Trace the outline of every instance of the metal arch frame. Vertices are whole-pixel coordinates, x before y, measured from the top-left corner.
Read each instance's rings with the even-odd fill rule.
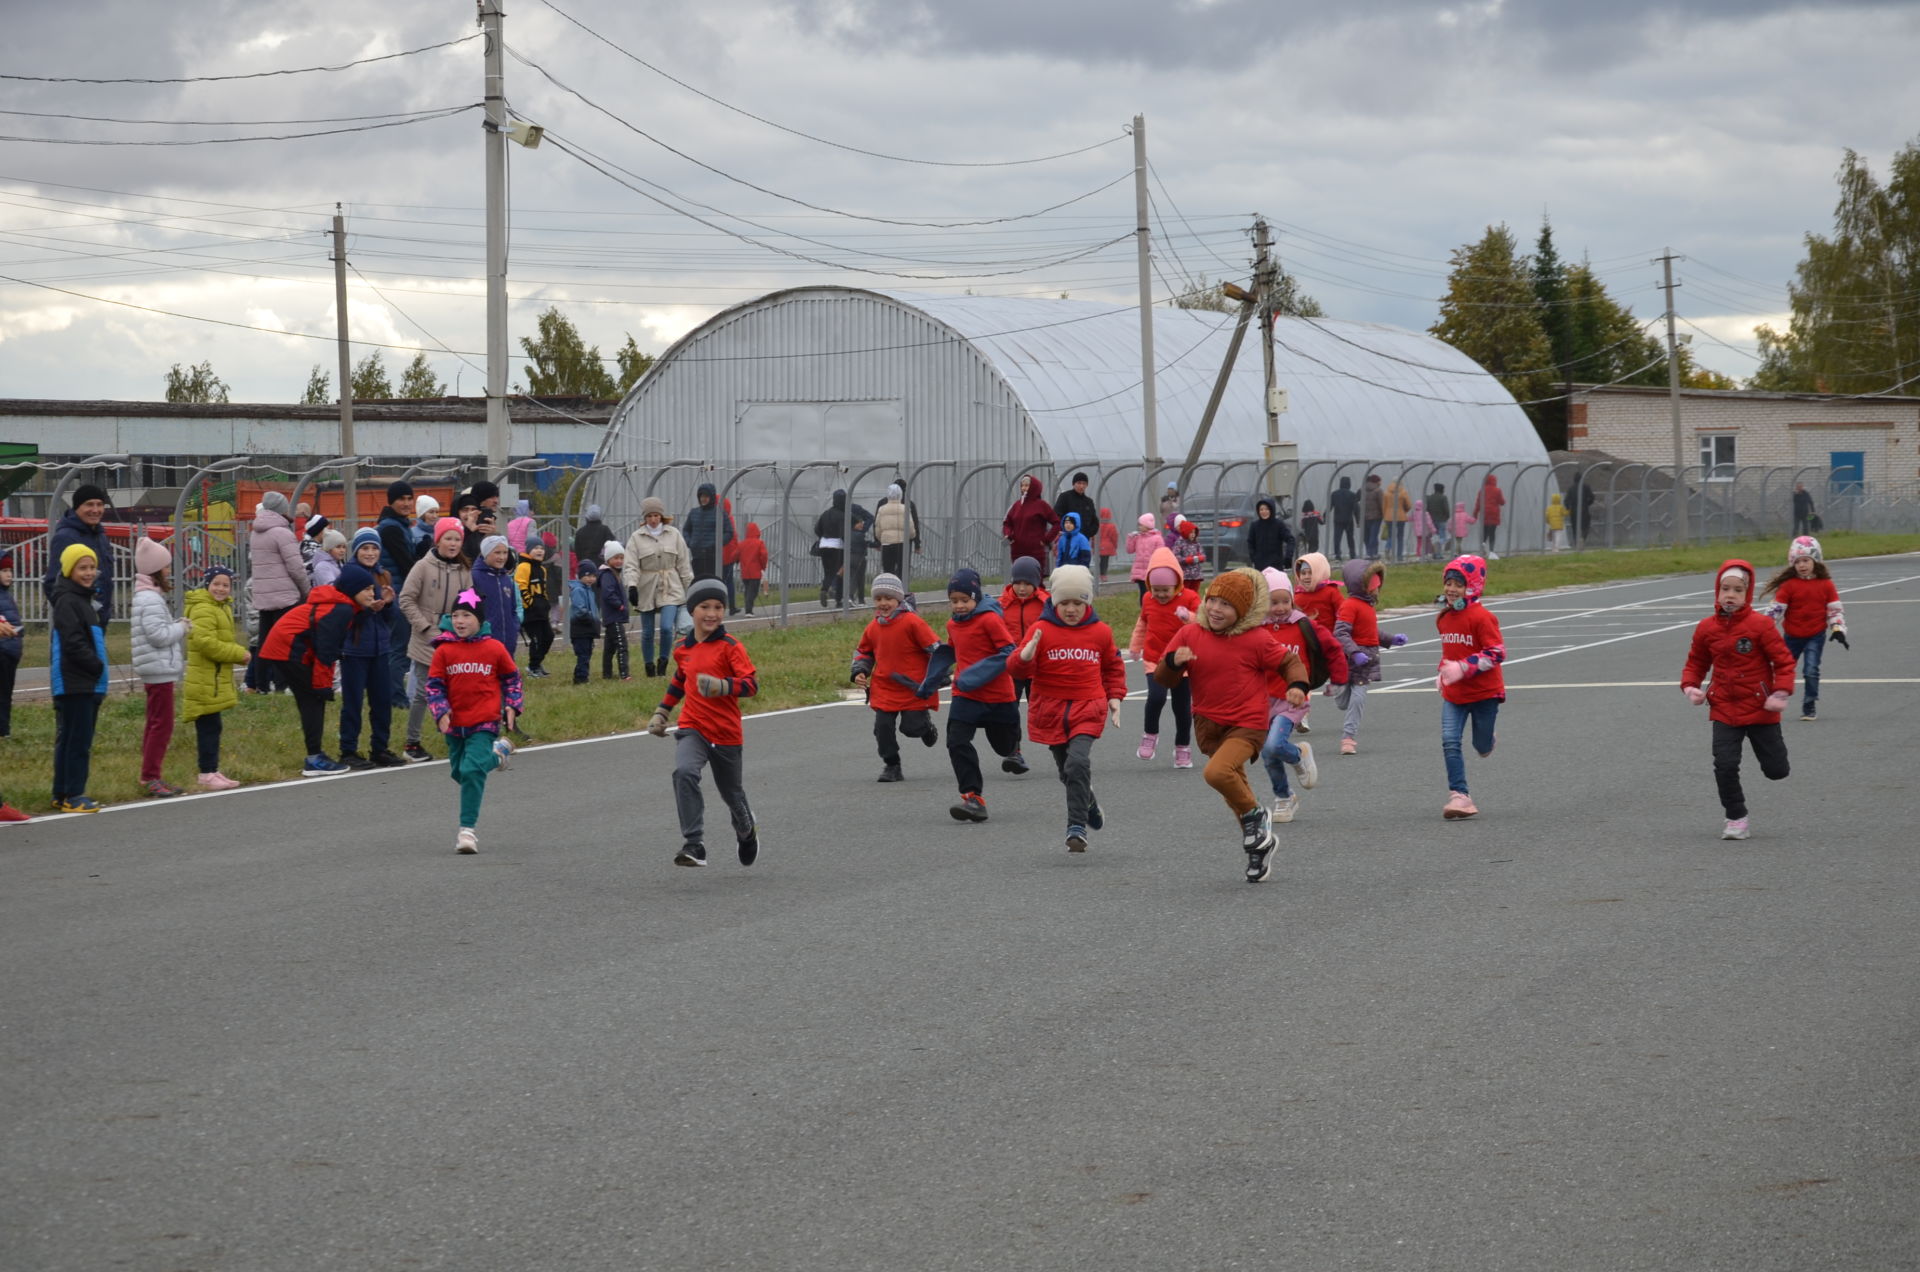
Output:
[[[409,481],[416,475],[423,475],[431,478],[444,476],[450,479],[453,472],[459,468],[463,462],[456,457],[442,456],[419,461],[403,470],[398,480]]]
[[[787,625],[792,571],[786,567],[790,558],[791,520],[791,498],[793,487],[806,471],[823,468],[844,471],[838,460],[815,460],[801,462],[793,468],[782,492],[780,543],[781,561],[781,586],[778,624],[783,627]]]
[[[1221,470],[1216,474],[1214,489],[1214,507],[1215,529],[1213,560],[1214,573],[1218,574],[1222,568],[1220,563],[1222,544],[1220,518],[1221,510],[1221,494],[1226,476],[1236,468],[1257,466],[1261,461],[1249,459],[1234,461],[1218,461]],[[1256,495],[1260,492],[1256,482]]]
[[[716,520],[714,572],[710,577],[724,579],[724,563],[725,540],[724,526],[720,519],[726,515],[726,506],[731,491],[737,482],[749,472],[765,469],[778,469],[778,461],[764,461],[741,467],[722,485],[716,496]]]
[[[599,472],[606,472],[618,469],[632,470],[635,461],[610,461],[593,461],[579,471],[579,477],[568,491],[562,505],[562,525],[572,525],[572,536],[577,536],[584,523],[584,512],[588,483],[587,479]]]
[[[1555,493],[1562,493],[1566,514],[1566,527],[1569,532],[1568,539],[1577,552],[1577,509],[1565,498],[1568,494],[1559,477],[1560,469],[1572,467],[1577,470],[1581,460],[1564,460],[1549,466],[1543,482],[1543,509],[1550,504],[1550,496]]]
[[[643,494],[643,498],[652,497],[660,479],[670,470],[689,467],[704,468],[710,471],[717,471],[716,465],[709,459],[677,459],[658,465],[648,465],[652,472]]]
[[[853,514],[859,481],[873,473],[889,468],[898,469],[903,466],[899,460],[889,460],[867,466],[853,475],[846,484],[847,497],[843,506],[843,545],[843,567],[842,583],[839,589],[839,612],[845,614],[851,609],[844,571],[850,562]]]
[[[53,513],[58,507],[69,487],[74,484],[72,479],[81,471],[95,467],[117,469],[128,467],[132,462],[132,456],[125,454],[103,454],[91,456],[68,466],[57,481],[49,499],[49,514],[48,520],[50,533],[56,518]]]
[[[1011,466],[1011,461],[1004,460],[979,465],[970,469],[957,479],[951,518],[950,542],[952,546],[950,573],[957,571],[963,559],[961,554],[962,514],[964,496],[967,487],[976,476],[996,468],[1000,469],[1004,478],[1007,469]]]
[[[176,546],[184,540],[184,511],[193,488],[210,475],[235,471],[248,467],[252,457],[235,455],[214,462],[194,473],[183,485],[180,496],[177,500],[172,521],[172,540]],[[183,610],[185,588],[178,588],[170,599],[169,608],[177,617]],[[239,551],[237,540],[234,548],[237,556]]]
[[[501,479],[516,472],[542,472],[554,467],[551,462],[543,456],[534,456],[510,463],[491,475],[491,479],[495,485],[501,484]]]
[[[1512,478],[1512,492],[1517,496],[1528,473],[1537,468],[1547,469],[1550,476],[1552,465],[1542,461],[1533,461],[1529,462],[1509,461],[1515,465],[1515,471]],[[1544,514],[1541,522],[1537,523],[1540,536],[1541,552],[1546,550]],[[1546,504],[1545,492],[1543,487],[1542,499],[1543,511]],[[1513,536],[1510,532],[1509,537],[1510,547],[1513,542]]]
[[[296,475],[292,491],[289,497],[290,504],[297,508],[301,496],[315,474],[335,468],[343,470],[352,469],[357,471],[367,457],[355,455],[333,457]],[[300,535],[304,538],[304,526]]]
[[[1150,501],[1150,488],[1157,484],[1159,478],[1167,472],[1184,469],[1184,461],[1171,463],[1162,463],[1144,471],[1137,501],[1142,510],[1157,509],[1158,500]],[[1180,493],[1178,483],[1173,483],[1176,493]],[[1163,524],[1160,528],[1164,532],[1168,527]]]
[[[1324,465],[1337,467],[1337,461],[1325,459],[1311,461],[1297,468],[1291,490],[1291,503],[1297,519],[1302,505],[1300,495],[1302,486],[1308,473],[1317,467]],[[1296,461],[1279,461],[1283,462],[1298,462]],[[1323,511],[1316,508],[1317,513]]]
[[[1727,502],[1727,514],[1725,519],[1727,540],[1732,543],[1737,537],[1738,497],[1742,472],[1750,473],[1757,470],[1764,473],[1770,471],[1770,466],[1757,464],[1744,466],[1736,464],[1733,468],[1733,475],[1730,487],[1730,495]]]
[[[932,469],[951,468],[957,470],[958,460],[937,461],[924,461],[917,465],[907,468],[902,480],[903,495],[910,509],[914,508],[913,491],[922,473]],[[903,559],[908,563],[909,583],[911,575],[911,562],[914,554],[913,544],[916,534],[907,541],[908,550]],[[917,516],[910,511],[909,516],[916,531],[922,530]],[[948,570],[949,576],[954,571]]]
[[[1618,483],[1622,471],[1637,466],[1644,468],[1648,466],[1637,461],[1616,461],[1610,467],[1608,478],[1607,505],[1608,518],[1606,547],[1610,550],[1615,548],[1615,530],[1619,520],[1617,512]]]

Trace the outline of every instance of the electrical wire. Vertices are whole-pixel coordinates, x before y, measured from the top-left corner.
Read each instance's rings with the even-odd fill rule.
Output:
[[[589,27],[548,0],[540,0],[544,5],[566,21],[621,55],[659,76],[704,99],[742,116],[789,134],[830,147],[888,161],[929,166],[969,168],[1013,167],[1049,162],[1091,152],[1123,139],[1125,133],[1069,151],[1026,159],[991,161],[945,161],[888,154],[826,139],[782,124],[731,104],[675,77],[641,58]]]
[[[1373,380],[1353,372],[1344,370],[1287,343],[1276,334],[1274,338],[1275,343],[1297,357],[1322,367],[1337,377],[1353,380],[1397,394],[1459,406],[1492,407],[1539,405],[1569,399],[1576,394],[1563,394],[1521,401],[1468,401],[1424,393]],[[1603,385],[1586,386],[1586,388],[1608,387],[1619,384],[1668,360],[1664,350],[1658,357]]]
[[[1474,368],[1446,367],[1405,358],[1359,343],[1323,326],[1311,317],[1299,316],[1301,320],[1339,342],[1380,358],[1435,373],[1461,375],[1481,375],[1489,373],[1477,364]],[[1648,329],[1662,317],[1655,317],[1642,323],[1635,332],[1583,356],[1561,364],[1520,371],[1501,372],[1507,378],[1520,378],[1534,375],[1562,372],[1566,369],[1594,359],[1620,346],[1644,337]]]
[[[394,119],[420,114],[420,110],[400,111],[361,115],[292,119],[246,120],[182,120],[129,118],[15,110],[0,108],[0,114],[26,117],[139,125],[188,126],[268,126],[350,122],[383,119]]]
[[[1149,158],[1147,164],[1149,174],[1153,182],[1158,185],[1170,206],[1191,235],[1198,241],[1201,237],[1175,202],[1166,184]],[[1245,263],[1238,264],[1226,260],[1202,241],[1202,246],[1227,269],[1238,275],[1246,269]]]
[[[425,112],[406,118],[398,118],[386,122],[289,134],[268,134],[244,136],[183,139],[92,139],[37,137],[18,135],[0,134],[0,142],[15,142],[53,145],[174,147],[213,144],[227,144],[264,141],[286,141],[325,136],[365,132],[438,120],[482,107],[481,102],[468,105]]]
[[[95,78],[64,76],[46,76],[0,73],[0,80],[52,83],[110,84],[177,84],[231,81],[320,72],[338,72],[361,66],[415,55],[455,46],[480,38],[477,33],[463,37],[403,51],[359,59],[345,63],[224,75],[159,78]]]

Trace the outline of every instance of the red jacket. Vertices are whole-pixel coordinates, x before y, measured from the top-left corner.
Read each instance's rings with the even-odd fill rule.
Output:
[[[1225,635],[1197,623],[1185,625],[1170,642],[1154,673],[1163,685],[1184,673],[1191,687],[1193,713],[1223,727],[1265,730],[1269,724],[1268,687],[1270,675],[1282,682],[1281,694],[1294,685],[1305,691],[1309,675],[1301,656],[1278,640],[1273,630],[1261,624]],[[1183,647],[1193,648],[1196,658],[1178,671],[1170,671],[1166,659]]]
[[[472,638],[461,638],[450,631],[437,635],[426,687],[428,704],[436,721],[450,714],[453,730],[497,732],[504,707],[523,708],[522,681],[508,649],[491,635],[477,632]]]
[[[738,543],[740,572],[743,580],[758,580],[763,578],[769,558],[769,547],[762,537],[757,523],[749,523],[745,532],[745,538]]]
[[[1154,599],[1151,589],[1141,596],[1140,616],[1136,622],[1129,648],[1139,653],[1147,664],[1157,663],[1175,634],[1199,615],[1201,601],[1196,590],[1184,586],[1165,604]],[[1183,608],[1189,614],[1186,619],[1178,615]]]
[[[332,690],[334,666],[341,656],[353,616],[359,608],[350,597],[330,585],[317,585],[276,622],[261,646],[260,656],[263,660],[290,662],[307,675],[313,690]]]
[[[1003,703],[1016,701],[1016,688],[1004,665],[1016,646],[1000,613],[984,601],[967,616],[950,618],[947,627],[947,642],[952,647],[955,659],[953,696],[986,703]],[[991,669],[991,662],[998,657],[1002,670],[983,684],[962,686],[962,680],[972,681],[969,672],[978,667],[975,677]]]
[[[1107,717],[1109,700],[1127,697],[1125,669],[1110,628],[1090,607],[1084,620],[1073,628],[1060,623],[1050,607],[1038,627],[1041,639],[1030,667],[1032,680],[1028,713],[1029,736],[1034,742],[1049,745],[1064,744],[1076,735],[1102,736]]]
[[[1119,554],[1120,540],[1117,525],[1108,517],[1104,515],[1099,527],[1097,552],[1100,556],[1110,557]]]
[[[1781,714],[1764,709],[1764,700],[1774,692],[1793,692],[1795,661],[1775,625],[1749,604],[1755,583],[1749,583],[1749,602],[1731,615],[1716,612],[1697,624],[1680,683],[1682,688],[1706,686],[1711,719],[1735,726],[1778,723]],[[1731,568],[1745,569],[1751,581],[1757,576],[1746,561],[1730,560],[1722,565],[1715,578],[1716,601],[1721,576]]]
[[[1294,600],[1296,607],[1307,614],[1318,624],[1331,632],[1338,620],[1339,610],[1346,596],[1338,582],[1328,581],[1317,588],[1307,591],[1296,592]]]
[[[1441,643],[1440,661],[1492,660],[1495,665],[1456,682],[1441,685],[1442,696],[1448,702],[1460,705],[1490,699],[1503,702],[1505,698],[1503,673],[1499,665],[1505,658],[1503,638],[1497,619],[1476,600],[1471,602],[1463,610],[1442,609],[1435,619]]]
[[[1331,631],[1316,622],[1302,611],[1294,610],[1288,617],[1276,620],[1270,616],[1265,626],[1279,644],[1297,654],[1310,674],[1305,638],[1301,630],[1302,623],[1312,626],[1328,672],[1327,684],[1343,685],[1349,682],[1348,665],[1343,647]],[[1283,697],[1290,685],[1276,674],[1267,678],[1267,693],[1270,699]]]
[[[1041,563],[1044,571],[1048,558],[1047,549],[1059,535],[1059,516],[1044,498],[1041,480],[1031,476],[1026,496],[1012,505],[1003,521],[1003,536],[1010,544],[1010,558],[1031,557]]]
[[[1786,607],[1783,623],[1784,634],[1789,637],[1804,638],[1818,635],[1827,629],[1830,615],[1829,606],[1840,602],[1837,588],[1831,579],[1801,578],[1795,576],[1786,580],[1775,590],[1776,599]]]
[[[1506,499],[1494,476],[1488,475],[1476,500],[1473,512],[1475,518],[1490,527],[1496,527],[1501,523],[1503,510]]]
[[[916,686],[927,677],[929,652],[941,643],[936,633],[916,612],[902,607],[884,621],[877,617],[870,621],[862,635],[855,654],[855,668],[869,670],[868,702],[875,711],[938,710],[938,693],[923,698],[893,678],[896,673],[910,678]]]
[[[672,654],[676,670],[660,706],[670,712],[685,699],[678,727],[695,732],[713,746],[738,746],[744,744],[738,698],[757,695],[757,672],[745,647],[721,627],[703,641],[693,632],[675,644]],[[730,680],[728,695],[707,698],[698,692],[697,676],[704,674]]]
[[[1043,588],[1037,588],[1032,596],[1023,601],[1012,590],[1009,584],[999,597],[1003,620],[1017,649],[1023,647],[1030,629],[1046,613],[1050,600],[1049,593]],[[1030,678],[1032,665],[1015,658],[1009,661],[1009,671],[1015,680],[1026,680]]]
[[[1352,642],[1358,647],[1372,649],[1380,645],[1377,609],[1374,604],[1354,596],[1348,596],[1338,605],[1335,626],[1343,622],[1350,626]]]

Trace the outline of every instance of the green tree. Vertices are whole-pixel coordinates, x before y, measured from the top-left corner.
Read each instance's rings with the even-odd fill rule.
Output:
[[[1587,262],[1566,270],[1568,346],[1555,359],[1575,381],[1599,384],[1664,385],[1668,380],[1662,339],[1649,333],[1628,308],[1615,301]]]
[[[301,404],[311,405],[324,404],[333,401],[330,373],[323,370],[320,365],[316,364],[311,369],[307,385],[300,400]]]
[[[438,381],[423,351],[419,351],[403,372],[397,396],[403,399],[418,399],[443,397],[447,394],[444,382]]]
[[[1480,241],[1460,247],[1451,254],[1448,292],[1441,302],[1439,319],[1429,330],[1434,335],[1470,357],[1498,379],[1521,402],[1549,396],[1554,378],[1552,348],[1541,318],[1528,259],[1518,252],[1512,231],[1504,224],[1490,227]]]
[[[210,360],[204,360],[193,367],[184,369],[176,362],[165,376],[165,401],[178,403],[225,403],[229,401],[229,386],[211,370]]]
[[[1871,393],[1904,387],[1920,370],[1920,210],[1920,141],[1919,137],[1894,154],[1884,186],[1859,154],[1847,149],[1837,174],[1839,193],[1831,236],[1806,235],[1806,254],[1788,288],[1791,316],[1787,332],[1763,325],[1755,329],[1763,360],[1749,385],[1772,390]]]
[[[654,356],[640,351],[633,337],[628,333],[625,345],[619,350],[616,356],[620,373],[618,387],[619,393],[624,394],[649,370],[656,360]]]
[[[534,363],[526,367],[530,394],[536,396],[573,396],[604,399],[616,397],[618,391],[596,346],[587,347],[573,324],[555,307],[551,306],[537,318],[538,339],[519,338],[524,352]]]
[[[384,363],[381,351],[377,349],[370,352],[353,366],[351,390],[355,400],[368,400],[391,399],[394,394]]]

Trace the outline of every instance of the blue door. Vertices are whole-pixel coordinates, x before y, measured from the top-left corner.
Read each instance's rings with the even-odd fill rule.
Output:
[[[1830,471],[1829,484],[1830,494],[1834,496],[1859,494],[1864,478],[1864,451],[1832,451],[1830,455]]]

